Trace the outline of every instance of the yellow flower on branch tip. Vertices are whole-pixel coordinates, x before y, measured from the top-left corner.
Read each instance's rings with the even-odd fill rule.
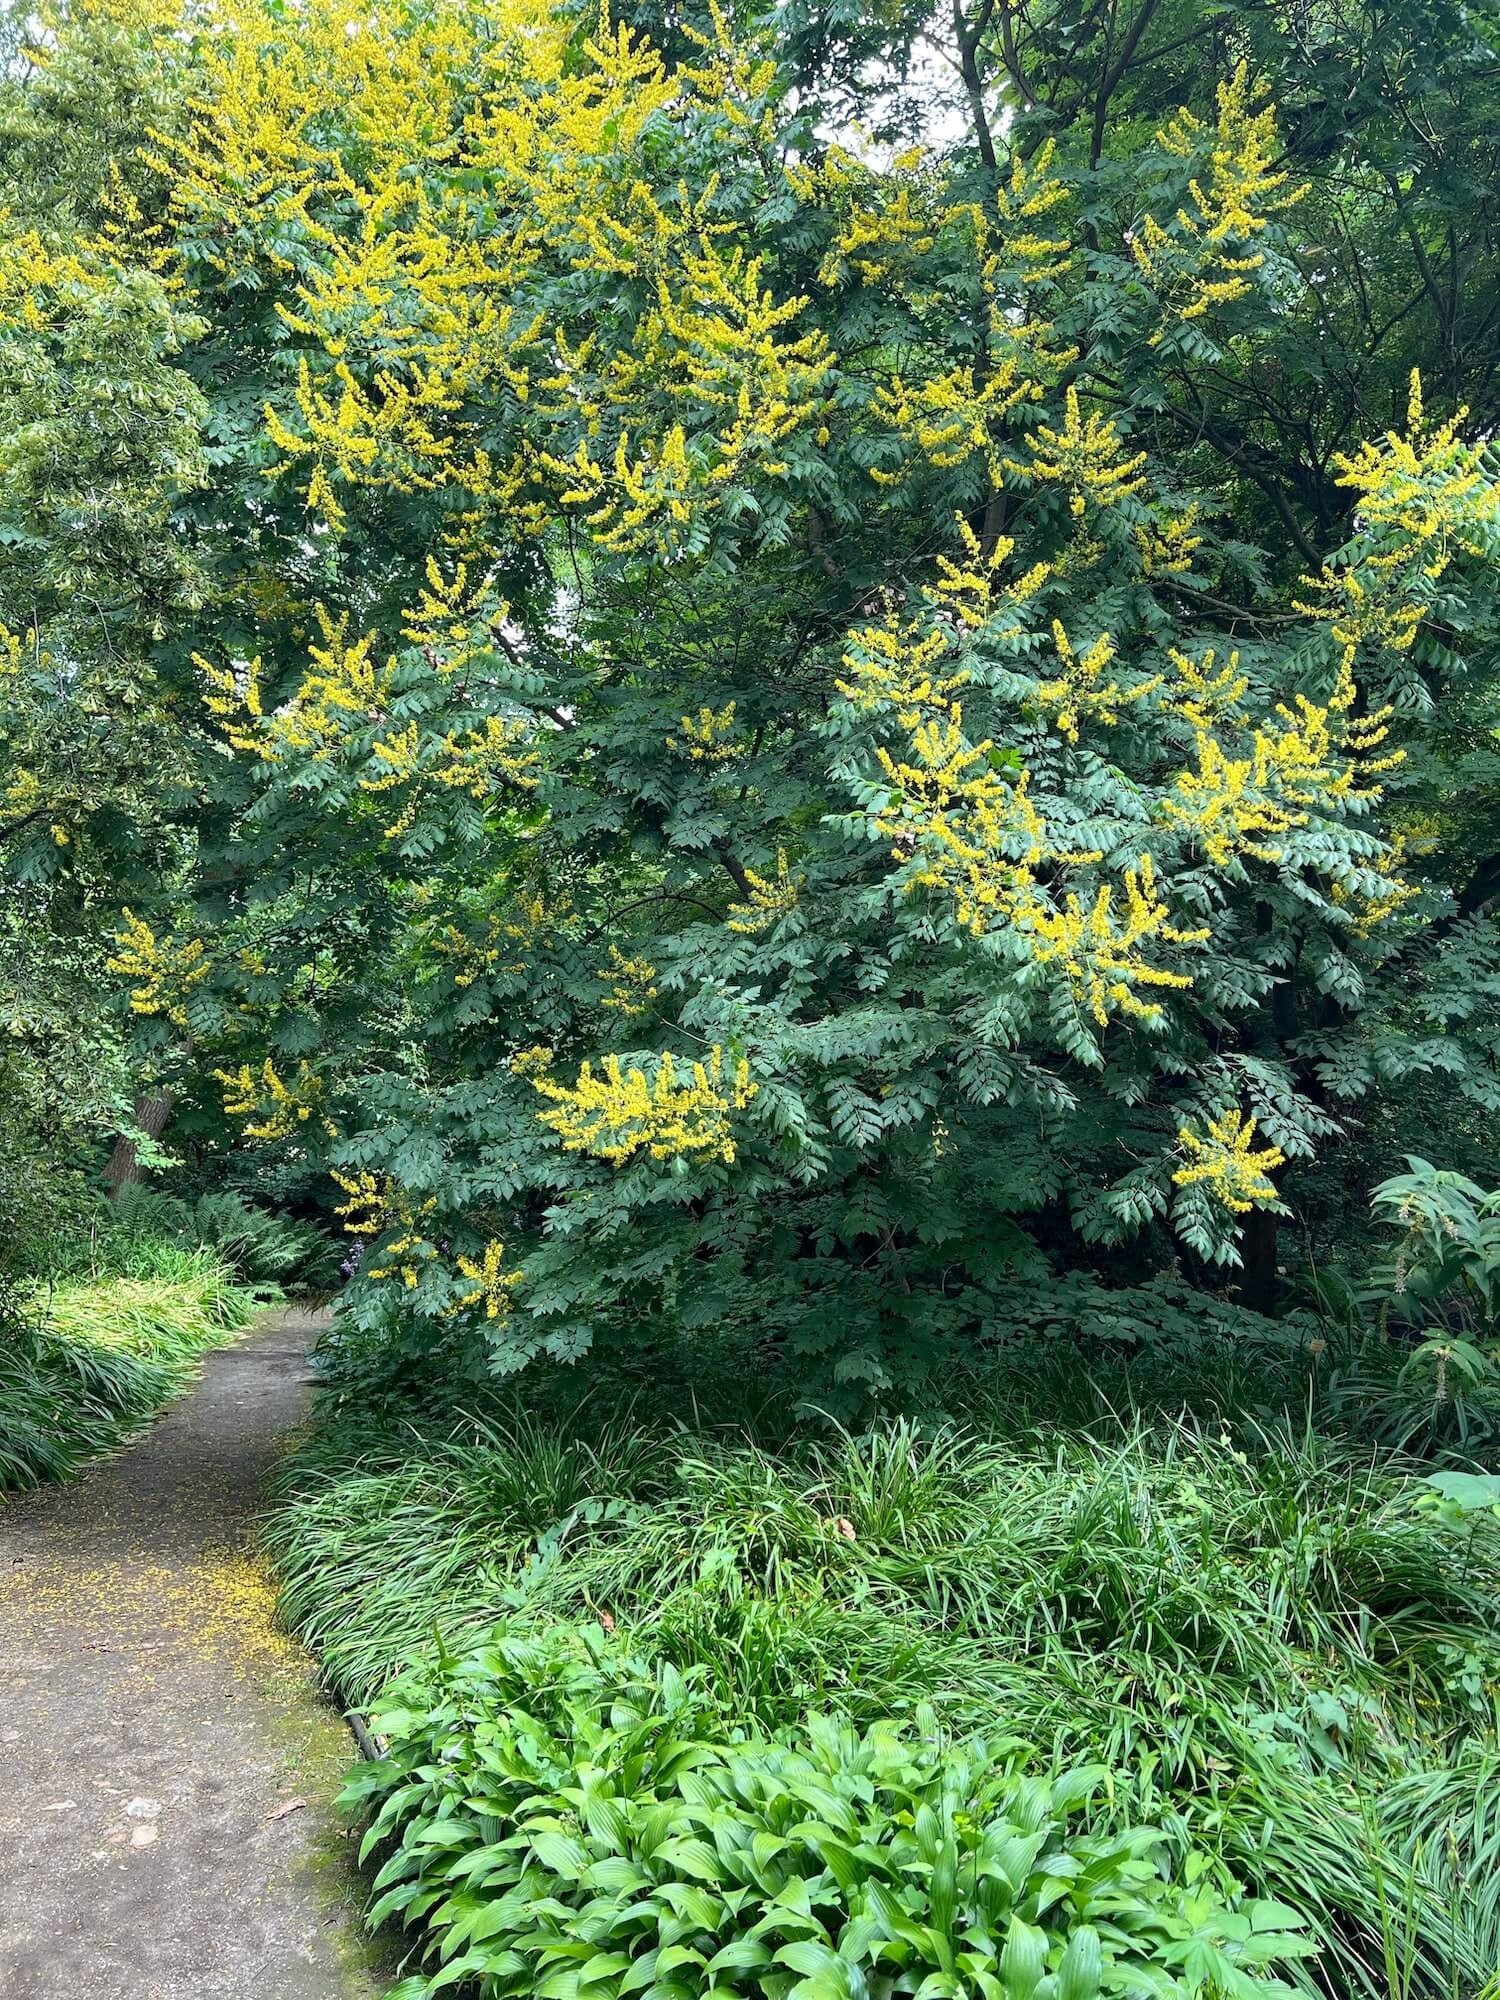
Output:
[[[1060,430],[1044,424],[1025,436],[1032,457],[1024,463],[1006,459],[1007,470],[1041,483],[1059,483],[1069,490],[1073,515],[1082,516],[1089,505],[1106,509],[1142,492],[1147,484],[1142,471],[1148,457],[1144,451],[1127,456],[1115,420],[1096,410],[1083,417],[1076,386],[1069,385],[1065,397],[1065,420]]]
[[[933,670],[950,650],[950,640],[942,631],[923,631],[919,621],[903,621],[894,613],[884,625],[862,627],[853,634],[842,661],[851,679],[835,681],[836,689],[863,715],[892,708],[902,729],[915,729],[928,711],[947,712],[952,694],[968,680],[965,672],[935,677]]]
[[[486,1320],[505,1321],[512,1310],[512,1289],[524,1278],[522,1269],[506,1270],[504,1266],[504,1244],[498,1240],[491,1240],[478,1260],[460,1254],[456,1261],[459,1272],[472,1282],[472,1289],[462,1294],[448,1310],[455,1312],[483,1305]]]
[[[257,1073],[247,1062],[234,1071],[214,1070],[214,1075],[224,1088],[225,1110],[229,1116],[246,1118],[245,1137],[272,1143],[288,1138],[313,1117],[314,1108],[325,1092],[323,1082],[305,1061],[299,1061],[295,1080],[289,1084],[279,1075],[272,1058],[267,1057]],[[326,1117],[321,1123],[328,1136],[337,1136],[337,1129]]]
[[[797,907],[799,892],[797,883],[790,874],[785,851],[778,848],[776,876],[768,879],[747,866],[745,873],[750,889],[749,901],[730,904],[726,920],[728,930],[745,935],[758,935],[768,930],[782,917]]]
[[[607,1055],[598,1074],[586,1060],[574,1084],[561,1084],[544,1071],[530,1075],[534,1089],[554,1102],[552,1108],[537,1114],[539,1121],[559,1136],[566,1151],[587,1153],[618,1167],[642,1152],[658,1162],[682,1159],[731,1164],[736,1156],[730,1114],[747,1106],[758,1090],[743,1059],[727,1074],[722,1047],[714,1045],[706,1061],[692,1061],[682,1082],[670,1052],[657,1056],[653,1075],[635,1065],[625,1070],[618,1055]]]
[[[152,927],[126,907],[122,912],[122,928],[116,935],[116,953],[106,961],[108,971],[137,982],[130,992],[131,1011],[143,1016],[162,1015],[181,1028],[186,1025],[185,1005],[191,990],[205,979],[211,970],[203,941],[193,938],[181,938],[172,932],[158,938]]]
[[[1202,169],[1189,181],[1188,198],[1165,227],[1148,212],[1131,241],[1133,261],[1164,303],[1183,323],[1196,320],[1249,294],[1251,275],[1263,267],[1265,253],[1249,248],[1277,216],[1303,198],[1308,188],[1288,186],[1289,175],[1274,164],[1283,154],[1274,110],[1242,61],[1229,81],[1218,86],[1216,121],[1211,128],[1184,107],[1157,136],[1164,150],[1178,158],[1202,160]],[[1165,328],[1150,336],[1152,346],[1161,343]]]
[[[1151,855],[1143,853],[1135,867],[1123,871],[1124,908],[1120,915],[1113,885],[1101,883],[1090,906],[1070,891],[1059,906],[1038,894],[1018,908],[1017,922],[1032,937],[1033,960],[1042,965],[1058,964],[1067,975],[1077,997],[1101,1028],[1115,1011],[1151,1023],[1162,1017],[1162,1005],[1142,998],[1136,988],[1189,989],[1192,977],[1151,965],[1141,957],[1141,948],[1155,939],[1182,946],[1201,943],[1211,935],[1207,927],[1185,930],[1174,926],[1157,889]]]
[[[1036,696],[1038,706],[1067,741],[1077,744],[1081,720],[1090,719],[1110,727],[1118,723],[1122,708],[1149,695],[1161,685],[1160,677],[1126,688],[1114,679],[1104,680],[1104,672],[1115,657],[1116,648],[1108,634],[1100,634],[1081,656],[1075,653],[1061,620],[1053,620],[1052,635],[1061,670],[1057,677],[1039,683]]]
[[[659,992],[655,984],[656,970],[645,958],[625,956],[616,946],[610,945],[608,965],[599,969],[599,977],[610,983],[610,992],[601,1003],[605,1008],[614,1009],[629,1017],[644,1014]]]
[[[694,761],[714,764],[726,762],[747,754],[748,745],[733,738],[736,716],[736,703],[732,700],[717,711],[706,704],[700,707],[696,716],[684,716],[680,719],[681,739],[668,736],[667,748],[686,753]]]
[[[1392,542],[1386,559],[1405,566],[1418,565],[1433,582],[1443,574],[1456,550],[1484,556],[1500,514],[1500,473],[1487,446],[1467,444],[1458,434],[1469,412],[1461,407],[1448,422],[1434,427],[1425,420],[1419,371],[1411,371],[1406,435],[1391,431],[1378,441],[1366,441],[1356,453],[1334,455],[1339,485],[1356,492],[1359,526]],[[1414,622],[1420,613],[1408,606]]]
[[[1244,1213],[1277,1199],[1277,1191],[1269,1175],[1285,1163],[1285,1154],[1273,1144],[1255,1148],[1256,1119],[1247,1120],[1236,1106],[1210,1122],[1201,1134],[1188,1124],[1179,1129],[1178,1145],[1189,1161],[1172,1175],[1175,1185],[1206,1184],[1214,1196],[1233,1213]]]

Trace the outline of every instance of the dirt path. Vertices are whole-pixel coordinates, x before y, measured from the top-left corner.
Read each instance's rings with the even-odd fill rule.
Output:
[[[253,1556],[254,1519],[269,1472],[309,1400],[305,1354],[318,1322],[283,1313],[207,1360],[203,1379],[138,1446],[97,1466],[80,1481],[0,1506],[0,1995],[15,2000],[370,2000],[387,1989],[359,1937],[351,1860],[329,1805],[351,1747],[337,1715],[318,1697],[307,1657],[271,1628],[271,1592]]]

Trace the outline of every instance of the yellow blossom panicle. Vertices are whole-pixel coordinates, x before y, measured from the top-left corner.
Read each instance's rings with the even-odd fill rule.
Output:
[[[830,145],[819,167],[793,167],[788,175],[804,204],[817,200],[838,212],[841,225],[819,269],[819,284],[833,287],[852,274],[866,287],[886,283],[898,272],[906,274],[934,248],[941,219],[933,200],[933,186],[923,173],[921,148],[912,148],[892,159],[886,172],[874,172],[842,147]]]
[[[1162,1018],[1161,1004],[1143,997],[1139,989],[1188,989],[1192,976],[1148,963],[1141,955],[1143,947],[1158,941],[1184,946],[1202,943],[1211,935],[1207,927],[1187,930],[1174,926],[1157,889],[1150,854],[1142,854],[1137,865],[1123,871],[1123,911],[1110,884],[1100,884],[1089,906],[1070,891],[1059,907],[1035,895],[1018,913],[1019,923],[1033,937],[1032,955],[1036,964],[1061,966],[1080,1004],[1102,1028],[1114,1012],[1150,1023]]]
[[[1204,537],[1193,532],[1198,523],[1200,511],[1198,503],[1192,503],[1179,512],[1159,511],[1149,522],[1137,525],[1134,531],[1143,575],[1150,577],[1185,575],[1191,570],[1194,556],[1204,541]]]
[[[536,946],[558,931],[572,913],[566,896],[550,898],[541,890],[524,890],[508,899],[501,909],[488,912],[477,932],[452,922],[441,922],[425,934],[426,947],[452,964],[454,985],[465,990],[483,975],[494,972],[505,978],[522,975]]]
[[[437,1261],[440,1252],[422,1232],[421,1224],[437,1207],[436,1196],[418,1201],[387,1176],[377,1176],[365,1169],[350,1173],[332,1169],[331,1178],[348,1198],[333,1211],[344,1219],[345,1233],[368,1239],[380,1239],[381,1263],[367,1266],[362,1274],[375,1281],[399,1278],[406,1289],[415,1290],[423,1267]]]
[[[0,619],[0,678],[19,675],[26,654],[21,638]]]
[[[1388,650],[1400,654],[1410,651],[1425,613],[1423,604],[1404,600],[1404,594],[1388,566],[1366,565],[1363,576],[1353,568],[1325,568],[1320,576],[1303,578],[1304,585],[1319,592],[1315,601],[1296,600],[1296,608],[1328,625],[1339,648],[1341,672],[1351,674],[1362,646]],[[1393,582],[1399,586],[1393,596],[1390,586]]]
[[[798,883],[790,874],[785,850],[778,849],[776,875],[769,879],[748,866],[744,872],[750,888],[749,901],[730,903],[726,920],[729,930],[744,935],[759,935],[771,929],[779,920],[797,907],[799,895]]]
[[[1341,667],[1332,695],[1320,706],[1299,693],[1292,705],[1277,704],[1274,714],[1253,728],[1241,755],[1231,755],[1209,721],[1195,729],[1196,767],[1184,770],[1161,805],[1162,818],[1197,839],[1209,861],[1222,868],[1243,854],[1274,865],[1285,858],[1280,838],[1318,817],[1331,818],[1374,801],[1382,792],[1375,780],[1403,760],[1401,750],[1382,752],[1392,712],[1389,707],[1361,716],[1351,714],[1357,694],[1346,667]],[[1202,693],[1192,703],[1203,713]]]
[[[245,1137],[266,1142],[279,1142],[292,1136],[314,1116],[315,1108],[324,1095],[324,1081],[303,1061],[299,1061],[295,1080],[286,1082],[268,1056],[257,1073],[248,1062],[233,1071],[218,1069],[213,1073],[224,1089],[225,1111],[230,1117],[245,1118]],[[338,1129],[326,1117],[321,1120],[323,1131],[336,1138]]]
[[[626,1017],[635,1017],[646,1013],[657,996],[656,969],[644,958],[627,956],[611,944],[608,964],[599,970],[599,977],[610,983],[610,991],[601,1004],[606,1008],[616,1010]]]
[[[533,1077],[541,1075],[551,1068],[555,1060],[555,1052],[545,1044],[533,1044],[516,1052],[510,1059],[508,1066],[512,1073],[519,1076]]]
[[[261,660],[219,668],[198,653],[193,658],[209,687],[204,704],[224,724],[230,746],[274,763],[292,751],[326,759],[357,729],[382,721],[395,661],[379,666],[372,657],[374,632],[351,640],[348,613],[335,617],[320,604],[313,608],[320,637],[309,645],[310,666],[292,697],[266,716],[260,682]]]
[[[1115,421],[1096,409],[1083,418],[1077,388],[1070,384],[1065,395],[1065,420],[1060,430],[1044,424],[1025,436],[1032,457],[1024,462],[1006,459],[1006,468],[1017,475],[1041,483],[1057,483],[1069,490],[1072,515],[1082,517],[1088,507],[1110,508],[1145,491],[1146,481],[1142,471],[1147,459],[1145,451],[1127,455]]]
[[[1500,519],[1500,469],[1489,446],[1468,444],[1458,435],[1469,411],[1461,407],[1449,421],[1434,427],[1424,417],[1420,376],[1414,368],[1410,379],[1407,434],[1389,431],[1379,441],[1365,441],[1356,453],[1334,455],[1339,485],[1356,493],[1360,528],[1383,541],[1383,561],[1421,569],[1432,582],[1440,578],[1457,552],[1492,556]]]
[[[486,580],[481,576],[471,583],[469,565],[459,560],[449,577],[431,554],[425,563],[425,579],[416,605],[404,611],[403,637],[422,651],[430,666],[446,676],[460,671],[475,657],[490,652],[494,633],[505,624],[510,608],[507,602],[493,600]]]
[[[186,1027],[186,1003],[193,989],[208,977],[211,968],[203,941],[171,932],[159,937],[150,925],[127,908],[122,911],[122,928],[116,935],[116,953],[107,960],[107,970],[136,982],[130,993],[130,1009],[139,1016],[163,1016],[178,1027]]]
[[[1184,107],[1157,136],[1165,151],[1184,159],[1202,158],[1202,169],[1189,181],[1188,198],[1165,228],[1148,212],[1130,245],[1135,263],[1162,300],[1180,321],[1191,322],[1248,295],[1252,277],[1265,263],[1264,252],[1251,247],[1277,217],[1304,197],[1307,187],[1290,187],[1288,174],[1273,164],[1283,153],[1274,110],[1242,61],[1231,79],[1217,88],[1217,120],[1211,129]],[[1153,346],[1164,338],[1165,328],[1151,336]]]
[[[1187,1124],[1180,1129],[1177,1142],[1189,1161],[1175,1172],[1172,1180],[1181,1187],[1203,1183],[1230,1212],[1242,1214],[1277,1200],[1277,1191],[1269,1175],[1285,1163],[1285,1154],[1273,1144],[1254,1147],[1257,1120],[1246,1119],[1236,1106],[1209,1122],[1201,1134]]]
[[[713,765],[727,762],[747,754],[748,745],[734,737],[736,722],[736,703],[732,700],[718,711],[705,704],[699,708],[696,716],[685,715],[680,719],[681,738],[668,736],[667,748],[687,754],[693,761]]]
[[[458,1270],[471,1284],[471,1288],[460,1295],[448,1310],[455,1312],[483,1306],[486,1321],[503,1323],[511,1314],[513,1288],[524,1278],[522,1269],[506,1270],[504,1243],[491,1239],[480,1258],[473,1259],[461,1254],[456,1260]]]
[[[714,1045],[707,1060],[691,1062],[682,1081],[669,1052],[657,1057],[652,1075],[636,1065],[626,1070],[616,1054],[606,1056],[599,1074],[585,1061],[573,1086],[560,1083],[545,1072],[531,1076],[534,1089],[553,1101],[553,1108],[537,1114],[540,1122],[559,1136],[566,1151],[586,1153],[619,1167],[641,1154],[657,1161],[733,1162],[737,1154],[730,1116],[747,1106],[758,1090],[743,1059],[727,1071],[722,1047]]]
[[[1165,703],[1185,717],[1197,731],[1207,732],[1225,724],[1238,726],[1247,720],[1243,702],[1249,685],[1248,677],[1241,673],[1239,650],[1232,650],[1223,665],[1217,664],[1217,650],[1209,647],[1198,661],[1176,648],[1167,648],[1173,672],[1165,682]]]
[[[934,670],[952,648],[949,636],[941,630],[924,630],[921,620],[906,620],[893,612],[883,624],[859,627],[852,636],[842,662],[851,679],[835,681],[837,689],[860,714],[877,714],[893,709],[900,727],[911,731],[930,714],[946,714],[952,695],[967,681],[967,674],[935,675]]]
[[[1068,743],[1078,743],[1081,721],[1092,720],[1110,728],[1118,723],[1123,707],[1145,698],[1161,685],[1159,677],[1124,688],[1117,679],[1105,679],[1105,671],[1115,657],[1115,646],[1108,634],[1100,634],[1081,655],[1075,653],[1061,620],[1053,620],[1052,636],[1061,671],[1057,676],[1039,683],[1036,693],[1037,706]]]
[[[1003,483],[1007,462],[1003,446],[1006,420],[1017,408],[1041,401],[1045,384],[1032,370],[1032,360],[1018,340],[986,374],[977,374],[973,366],[957,366],[944,373],[913,384],[897,378],[876,388],[874,412],[907,447],[939,468],[964,466],[973,456],[982,455],[994,486]],[[905,474],[872,466],[871,477],[881,484],[896,484]]]

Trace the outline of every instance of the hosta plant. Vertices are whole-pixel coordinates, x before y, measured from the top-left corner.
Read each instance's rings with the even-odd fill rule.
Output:
[[[1267,1996],[1291,1991],[1274,1973],[1311,1950],[1292,1911],[1261,1900],[1230,1909],[1206,1885],[1194,1857],[1174,1868],[1155,1829],[1120,1826],[1090,1804],[1110,1781],[1104,1766],[1085,1766],[1051,1779],[1025,1773],[1026,1747],[1012,1736],[946,1741],[929,1714],[860,1732],[825,1716],[773,1736],[737,1736],[693,1677],[632,1661],[597,1629],[495,1643],[397,1683],[373,1719],[391,1747],[349,1783],[347,1803],[374,1809],[363,1851],[385,1853],[371,1915],[419,1927],[425,1970],[402,1983],[400,2000],[420,2000],[467,1981],[487,2000],[733,2000],[882,2000],[904,1994],[927,2000],[1093,2000],[1093,1996]]]

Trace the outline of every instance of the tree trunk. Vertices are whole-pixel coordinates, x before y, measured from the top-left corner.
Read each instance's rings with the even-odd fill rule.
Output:
[[[1237,1290],[1239,1303],[1252,1310],[1265,1314],[1274,1314],[1277,1302],[1277,1216],[1264,1209],[1256,1208],[1246,1217],[1241,1233],[1242,1275]]]
[[[122,1187],[142,1181],[143,1173],[134,1139],[121,1133],[117,1138],[104,1174],[104,1182],[114,1197],[118,1197]],[[162,1088],[141,1095],[135,1100],[134,1115],[138,1129],[152,1140],[160,1137],[170,1119],[173,1103],[170,1093]]]

